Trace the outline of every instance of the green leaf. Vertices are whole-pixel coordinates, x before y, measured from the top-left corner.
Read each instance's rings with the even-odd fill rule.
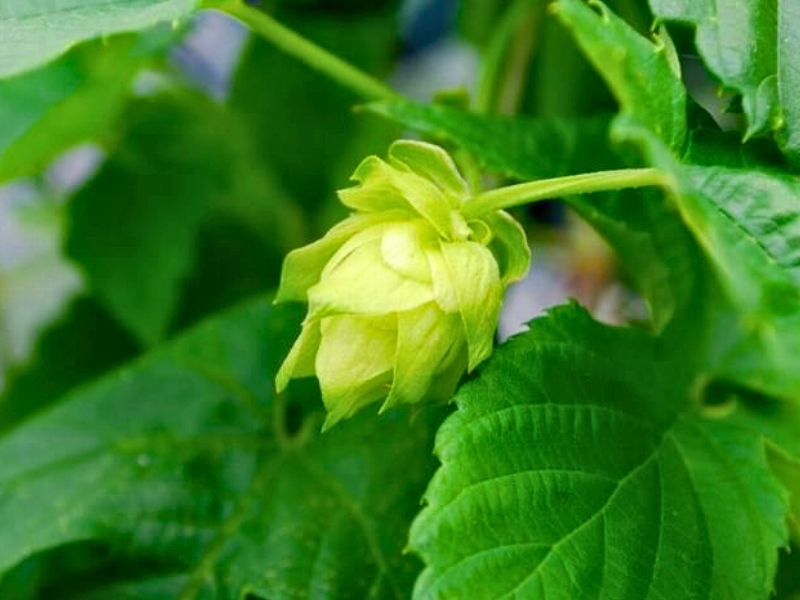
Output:
[[[649,161],[673,178],[674,202],[684,222],[704,252],[732,309],[732,315],[722,316],[716,332],[715,368],[720,376],[767,394],[797,400],[800,396],[800,374],[796,367],[797,353],[800,349],[800,256],[797,251],[800,235],[800,184],[797,179],[778,172],[755,168],[744,169],[687,165],[677,162],[660,142],[642,130],[620,121],[617,130],[620,135],[637,138],[649,154]]]
[[[473,154],[483,167],[493,172],[520,179],[534,179],[551,177],[619,166],[619,160],[613,151],[607,151],[609,118],[597,117],[569,119],[549,118],[545,119],[517,118],[474,114],[442,105],[424,105],[406,101],[368,103],[367,109],[427,135],[436,141],[449,141],[457,144]]]
[[[93,542],[80,542],[40,553],[24,561],[0,579],[0,597],[22,600],[101,600],[173,600],[178,598],[187,581],[187,576],[164,574],[164,564],[128,556]],[[119,582],[120,568],[124,568],[131,580]]]
[[[133,36],[121,36],[101,44],[97,42],[83,45],[53,63],[38,70],[0,81],[0,113],[4,117],[0,125],[0,181],[37,173],[58,153],[76,144],[102,135],[113,123],[123,107],[123,102],[130,92],[133,79],[140,69],[153,63],[156,55],[163,49],[165,41],[151,34],[140,38]]]
[[[722,131],[712,117],[696,104],[692,104],[689,119],[692,125],[681,161],[686,163],[707,166],[723,166],[745,168],[753,167],[760,168],[785,168],[787,162],[771,141],[763,138],[755,138],[743,144],[740,134],[735,131]]]
[[[748,426],[749,406],[734,407],[729,417],[714,415],[693,398],[694,373],[687,356],[638,331],[606,327],[593,321],[584,310],[574,305],[559,308],[531,323],[529,331],[500,346],[476,379],[465,384],[455,398],[459,410],[445,421],[437,437],[436,452],[442,463],[425,494],[427,505],[412,525],[410,547],[422,556],[427,565],[415,588],[414,599],[597,598],[619,600],[650,598],[742,599],[766,598],[771,591],[780,548],[787,543],[787,492],[773,475],[757,428]]]
[[[57,406],[0,438],[0,519],[5,525],[0,533],[0,571],[5,571],[34,553],[80,541],[92,541],[128,556],[151,560],[160,569],[136,574],[119,565],[116,577],[107,575],[84,591],[88,598],[113,584],[138,586],[164,573],[185,578],[163,582],[164,595],[150,594],[155,598],[280,599],[318,598],[407,598],[418,568],[416,560],[401,554],[408,526],[432,467],[431,444],[438,417],[432,413],[420,415],[411,426],[402,412],[392,411],[380,419],[364,414],[323,435],[318,433],[324,414],[315,385],[295,385],[279,398],[273,396],[273,375],[299,325],[303,311],[296,305],[274,309],[265,298],[247,304],[201,326],[136,363],[66,397]]]
[[[795,67],[795,57],[800,55],[800,41],[795,34],[800,28],[800,6],[793,0],[778,0],[768,4],[747,0],[649,0],[653,11],[659,19],[689,23],[696,27],[696,46],[704,62],[725,86],[742,94],[742,105],[748,122],[747,137],[775,130],[780,146],[792,162],[797,163],[800,158],[800,73]]]
[[[726,275],[724,283],[742,304],[754,308],[760,305],[778,311],[796,307],[797,293],[796,287],[800,280],[800,184],[794,178],[764,171],[682,165],[678,171],[680,189],[678,199],[689,225],[720,271]]]
[[[686,135],[686,94],[682,81],[676,52],[665,31],[661,32],[653,43],[643,37],[613,13],[602,2],[596,1],[591,4],[599,13],[592,9],[582,0],[560,0],[553,5],[556,15],[573,34],[578,44],[608,85],[620,104],[622,113],[646,126],[673,149],[682,148]]]
[[[118,33],[143,30],[162,22],[174,22],[191,14],[198,4],[197,0],[70,0],[40,0],[33,2],[25,0],[5,0],[0,15],[0,39],[4,40],[0,54],[0,79],[32,69],[55,58],[79,42]]]
[[[115,600],[170,600],[178,597],[186,585],[186,577],[173,576],[169,577],[157,577],[133,583],[123,583],[112,585],[98,585],[96,589],[86,592],[80,592],[69,596],[69,600],[107,600],[111,598]],[[207,586],[198,597],[204,600],[211,600],[213,591]]]
[[[57,106],[79,90],[85,80],[85,76],[71,55],[42,69],[0,82],[0,110],[5,117],[0,125],[0,173],[3,180],[12,177],[16,169],[10,169],[6,163],[15,158],[8,152],[20,139],[55,106]]]
[[[216,210],[243,221],[271,247],[281,252],[297,241],[299,221],[270,172],[253,156],[251,137],[244,124],[219,105],[198,94],[182,91],[136,101],[130,105],[120,119],[126,126],[107,163],[70,203],[71,227],[67,244],[68,254],[82,266],[92,288],[114,316],[144,344],[154,344],[169,331],[182,296],[183,284],[194,264],[199,230]]]
[[[790,502],[790,510],[789,523],[794,544],[800,542],[800,459],[778,447],[769,447],[768,452],[768,457],[774,473],[778,477],[789,492]]]
[[[165,334],[180,296],[180,284],[191,268],[197,231],[210,211],[214,196],[224,194],[233,183],[229,176],[228,163],[218,163],[220,148],[213,145],[217,137],[215,130],[201,120],[204,111],[178,101],[145,99],[130,105],[123,116],[127,126],[119,146],[93,180],[77,194],[70,204],[71,225],[67,242],[67,252],[84,270],[91,288],[120,322],[145,344],[155,343]]]

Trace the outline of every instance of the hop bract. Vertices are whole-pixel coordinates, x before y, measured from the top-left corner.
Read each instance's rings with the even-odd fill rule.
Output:
[[[397,141],[390,147],[387,161],[371,155],[358,166],[352,178],[359,185],[339,192],[340,201],[355,212],[330,230],[321,240],[291,252],[285,259],[277,301],[308,301],[308,311],[300,334],[275,378],[280,393],[292,378],[317,375],[328,415],[324,429],[371,403],[383,400],[381,411],[400,404],[449,399],[461,377],[490,355],[505,285],[525,275],[531,258],[524,231],[508,214],[499,210],[467,221],[461,211],[471,194],[450,156],[440,147],[416,141]]]

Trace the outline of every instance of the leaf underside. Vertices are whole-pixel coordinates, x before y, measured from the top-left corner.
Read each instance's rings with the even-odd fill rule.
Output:
[[[197,8],[198,0],[70,0],[63,2],[52,0],[5,0],[0,11],[0,39],[4,40],[0,54],[0,78],[6,77],[30,70],[58,56],[79,42],[123,32],[144,30],[159,23],[176,21],[189,15]]]

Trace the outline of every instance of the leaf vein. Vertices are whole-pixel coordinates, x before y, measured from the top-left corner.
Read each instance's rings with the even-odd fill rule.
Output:
[[[608,498],[592,516],[587,519],[577,527],[564,535],[561,539],[554,543],[548,553],[532,572],[523,578],[518,585],[509,591],[504,597],[510,597],[515,594],[538,573],[547,562],[551,560],[558,548],[562,546],[576,535],[595,522],[598,518],[604,518],[605,512],[612,503],[619,492],[628,482],[651,463],[657,456],[662,446],[659,445],[638,465],[627,474],[619,480],[617,486]]]

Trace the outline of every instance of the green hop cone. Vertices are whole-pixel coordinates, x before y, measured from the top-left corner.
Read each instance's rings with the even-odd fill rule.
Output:
[[[340,201],[355,212],[330,230],[321,240],[291,252],[285,259],[277,301],[308,301],[308,311],[300,334],[276,376],[277,391],[281,392],[292,378],[317,375],[327,413],[324,430],[369,404],[384,399],[381,412],[399,404],[449,400],[465,371],[471,371],[491,354],[502,297],[507,284],[526,275],[531,256],[523,229],[509,214],[499,210],[467,220],[461,212],[471,193],[449,155],[436,145],[405,140],[392,143],[387,161],[372,155],[360,163],[352,178],[359,185],[339,192]]]

